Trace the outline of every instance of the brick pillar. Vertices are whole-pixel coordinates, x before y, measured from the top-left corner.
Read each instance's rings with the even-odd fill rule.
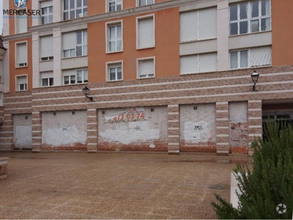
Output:
[[[229,155],[230,151],[229,134],[230,129],[229,128],[229,103],[227,102],[217,102],[216,105],[216,142],[217,154],[220,155]]]
[[[42,123],[41,112],[32,112],[32,152],[39,152],[41,151],[42,143]]]
[[[2,125],[1,124],[0,133],[0,145],[2,150],[13,150],[13,116],[10,114],[4,114],[4,121]]]
[[[168,153],[171,154],[179,154],[180,152],[180,124],[179,105],[168,105],[168,110],[167,108],[168,116]]]
[[[98,149],[98,113],[97,109],[88,109],[87,112],[87,149],[88,153],[96,153]]]
[[[260,100],[252,100],[248,101],[248,126],[249,140],[248,153],[251,157],[253,153],[253,149],[251,148],[251,144],[254,140],[260,138],[258,137],[262,137],[263,130],[262,125],[262,101]]]

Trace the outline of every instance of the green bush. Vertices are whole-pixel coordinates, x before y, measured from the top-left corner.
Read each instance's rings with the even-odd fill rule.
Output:
[[[237,209],[233,208],[231,204],[223,199],[218,195],[216,195],[217,203],[211,202],[219,219],[292,219],[293,195],[293,128],[290,126],[286,126],[270,122],[266,124],[264,131],[265,136],[264,140],[259,139],[252,144],[254,151],[251,171],[247,165],[238,164],[234,170],[238,175],[235,176],[239,183],[238,185],[241,193],[237,195],[239,199],[239,205]],[[280,204],[286,205],[287,211],[283,214],[279,214],[276,208]]]

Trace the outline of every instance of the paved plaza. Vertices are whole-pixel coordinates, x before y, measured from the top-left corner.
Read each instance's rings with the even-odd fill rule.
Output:
[[[0,218],[9,219],[13,218],[54,219],[96,219],[100,218],[145,219],[180,219],[217,218],[210,203],[214,200],[214,193],[217,193],[228,199],[230,195],[230,174],[236,162],[247,162],[247,156],[239,156],[221,157],[214,154],[207,155],[179,155],[153,154],[119,153],[100,153],[96,154],[76,153],[41,153],[37,154],[27,153],[0,153],[0,157],[10,157],[8,164],[8,179],[0,181]]]

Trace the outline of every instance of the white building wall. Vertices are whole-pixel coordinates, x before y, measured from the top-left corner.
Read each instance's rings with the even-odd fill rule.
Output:
[[[221,71],[230,69],[229,62],[229,13],[230,15],[229,8],[229,1],[227,0],[217,0],[217,29],[218,27],[217,35],[218,41],[217,41],[218,61],[218,70]]]
[[[40,85],[40,81],[39,64],[39,36],[37,32],[36,32],[32,34],[32,48],[33,66],[33,88],[38,88]]]
[[[61,54],[62,48],[62,36],[60,27],[55,29],[53,29],[53,44],[54,50],[53,48],[54,54],[54,65],[53,63],[54,68],[53,72],[54,78],[54,86],[58,86],[62,85],[62,67],[61,63],[62,53]],[[55,1],[54,2],[55,4]]]

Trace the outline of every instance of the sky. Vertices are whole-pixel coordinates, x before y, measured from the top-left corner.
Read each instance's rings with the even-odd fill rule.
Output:
[[[0,34],[2,34],[3,26],[3,0],[0,0]]]

